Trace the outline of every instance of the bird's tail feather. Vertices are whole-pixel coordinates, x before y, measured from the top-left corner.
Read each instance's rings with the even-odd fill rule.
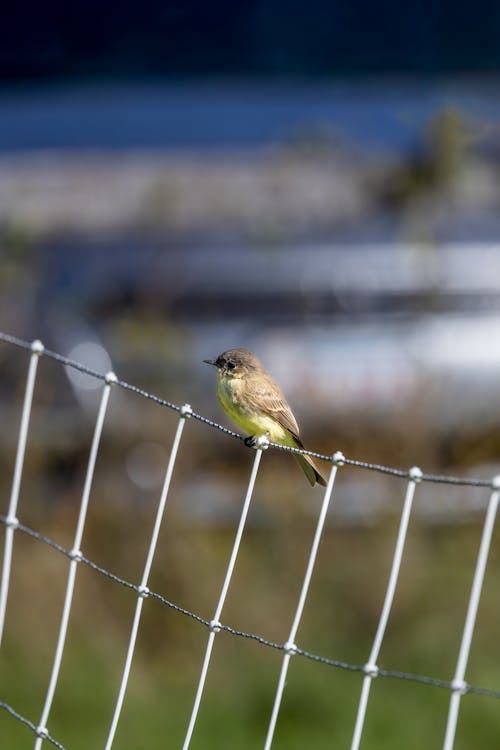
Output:
[[[314,463],[311,457],[303,454],[293,454],[296,460],[302,469],[312,487],[317,483],[323,486],[326,486],[326,481],[320,473]]]

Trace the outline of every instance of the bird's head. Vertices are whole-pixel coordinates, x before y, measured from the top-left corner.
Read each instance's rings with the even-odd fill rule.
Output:
[[[228,350],[222,353],[214,360],[202,360],[206,363],[216,367],[220,376],[234,378],[241,378],[252,372],[261,370],[262,366],[258,358],[250,350],[243,348],[237,348]]]

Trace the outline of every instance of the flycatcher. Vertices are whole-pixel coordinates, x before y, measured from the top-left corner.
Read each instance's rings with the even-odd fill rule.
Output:
[[[222,408],[237,425],[250,435],[247,440],[266,434],[272,442],[289,447],[304,448],[299,436],[299,429],[295,418],[280,388],[271,376],[265,371],[256,355],[243,347],[222,352],[215,360],[203,360],[217,368],[217,397]],[[317,482],[326,487],[326,481],[317,469],[310,456],[294,453],[295,458],[304,472],[312,487]]]

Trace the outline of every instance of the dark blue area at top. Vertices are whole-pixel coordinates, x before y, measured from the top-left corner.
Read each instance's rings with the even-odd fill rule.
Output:
[[[214,3],[203,0],[147,0],[141,4],[134,0],[77,0],[73,2],[26,0],[21,3],[4,3],[0,44],[0,79],[6,81],[26,79],[119,76],[228,76],[320,76],[409,73],[434,75],[471,72],[488,73],[500,71],[500,4],[495,0],[483,0],[479,3],[458,3],[454,0],[422,0],[411,2],[360,0],[310,0],[306,3],[295,0],[223,0]]]

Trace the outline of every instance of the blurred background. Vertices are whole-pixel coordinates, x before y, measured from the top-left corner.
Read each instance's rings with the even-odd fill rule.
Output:
[[[138,5],[129,2],[10,5],[5,11],[0,60],[0,330],[27,339],[41,338],[46,346],[103,372],[111,368],[124,380],[229,425],[216,402],[214,372],[201,361],[235,345],[253,349],[282,386],[297,416],[307,448],[393,466],[488,478],[498,473],[500,377],[500,7],[488,1],[467,9],[447,1],[412,5],[326,2],[159,2]],[[380,661],[384,667],[452,678],[488,491],[420,485],[399,587]],[[405,487],[400,480],[346,467],[341,471],[298,641],[307,650],[359,664],[365,663],[379,616]],[[210,620],[215,607],[253,456],[243,445],[195,421],[187,423],[150,588]],[[126,579],[139,581],[176,419],[175,414],[118,389],[113,389],[83,543],[84,554]],[[321,500],[321,490],[309,488],[289,456],[272,451],[265,455],[240,559],[222,621],[282,643],[288,634]],[[20,520],[71,547],[99,393],[96,383],[41,358],[19,508]],[[135,598],[82,567],[50,732],[70,750],[104,745],[123,662]],[[203,627],[148,601],[117,741],[120,750],[182,745],[206,640]],[[63,598],[68,561],[33,540],[17,535],[0,682],[0,697],[37,724],[47,684]],[[220,634],[192,748],[255,748],[264,744],[281,654]],[[292,662],[275,748],[349,747],[362,677],[296,659]],[[364,745],[373,749],[441,747],[449,697],[446,691],[380,680],[373,686]],[[28,354],[1,343],[0,505],[7,512]],[[499,689],[498,603],[494,583],[500,571],[497,537],[491,553],[468,676],[469,682]],[[456,748],[496,747],[499,710],[495,700],[469,695],[463,702]],[[32,747],[30,732],[6,714],[0,720],[6,748]]]

